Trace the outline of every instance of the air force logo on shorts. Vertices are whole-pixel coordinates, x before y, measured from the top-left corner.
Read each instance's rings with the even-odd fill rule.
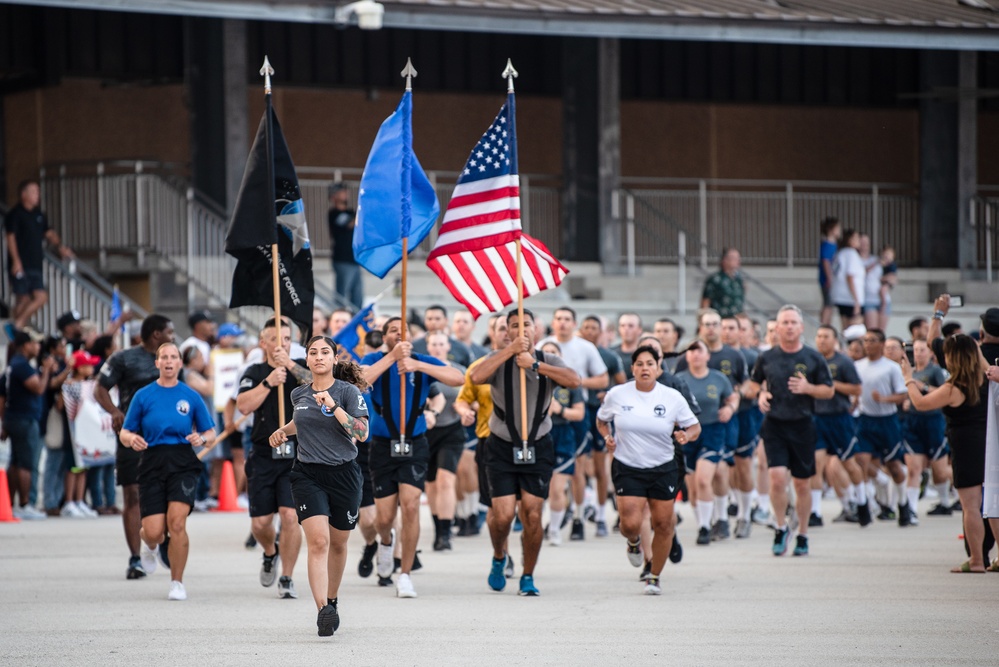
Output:
[[[347,519],[349,524],[353,525],[356,521],[358,517],[359,513],[360,512],[356,512],[352,515],[349,511],[349,510],[345,513],[347,514]]]
[[[187,415],[190,411],[190,404],[185,400],[181,400],[177,402],[176,407],[177,412],[182,415]]]

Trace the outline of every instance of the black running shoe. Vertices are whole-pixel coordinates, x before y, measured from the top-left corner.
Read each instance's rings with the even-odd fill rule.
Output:
[[[681,562],[683,555],[683,548],[676,534],[674,533],[671,549],[669,555],[669,561],[675,564]]]
[[[735,503],[730,503],[727,508],[727,513],[729,517],[734,517],[738,515],[738,505]]]
[[[170,569],[170,565],[168,549],[170,541],[170,535],[166,534],[163,542],[158,546],[158,553],[160,562],[166,570]]]
[[[423,567],[420,561],[419,557],[419,553],[421,553],[421,550],[417,550],[414,556],[413,564],[412,569],[414,572],[419,570]]]
[[[366,544],[363,551],[361,559],[358,566],[358,573],[361,578],[367,578],[373,573],[373,561],[378,549],[378,541],[376,540],[370,544]]]
[[[822,517],[813,512],[809,515],[808,523],[808,527],[823,527],[824,523]]]
[[[698,533],[696,544],[699,545],[709,545],[711,542],[711,531],[706,527],[700,527]]]
[[[899,505],[898,510],[898,525],[901,527],[907,527],[913,525],[912,516],[912,511],[909,504],[907,503],[903,505]]]
[[[584,527],[582,521],[578,519],[574,519],[572,525],[570,537],[570,541],[581,541],[585,539],[584,531]]]
[[[471,534],[467,531],[469,530],[468,519],[463,517],[455,517],[455,526],[457,529],[456,536],[468,536]]]
[[[872,523],[872,518],[869,503],[865,501],[865,503],[857,505],[856,510],[857,519],[860,526],[864,527]]]
[[[927,515],[934,516],[951,516],[953,512],[951,508],[942,503],[940,503],[935,507],[927,512]]]
[[[478,513],[468,516],[465,522],[465,527],[467,536],[475,536],[480,534],[480,526]]]
[[[378,586],[382,587],[386,587],[393,586],[394,583],[391,576],[387,577],[383,577],[379,576],[378,579]]]
[[[323,637],[332,636],[339,626],[340,622],[336,603],[323,606],[319,611],[317,621],[318,631],[318,635]]]
[[[249,550],[250,549],[254,549],[257,545],[257,541],[253,534],[251,533],[246,540],[244,544],[245,548]]]
[[[880,512],[877,516],[878,520],[885,521],[892,521],[896,520],[897,516],[895,512],[890,508],[886,507],[882,507]]]
[[[130,558],[128,568],[126,574],[126,579],[129,580],[144,578],[148,575],[141,564],[140,556],[134,556]]]
[[[452,546],[450,541],[450,537],[446,534],[438,535],[434,542],[433,547],[433,551],[439,551],[452,550]]]

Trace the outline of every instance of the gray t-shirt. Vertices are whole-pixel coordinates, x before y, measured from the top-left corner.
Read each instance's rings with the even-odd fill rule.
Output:
[[[297,387],[292,392],[291,396],[294,407],[293,418],[297,431],[298,452],[297,457],[301,462],[330,465],[340,465],[357,457],[357,448],[350,436],[331,411],[319,407],[314,395],[318,392],[309,384]],[[353,417],[368,417],[367,405],[357,386],[338,379],[328,391],[333,400]]]
[[[456,411],[454,407],[454,403],[458,396],[462,387],[461,386],[453,387],[440,382],[435,381],[431,385],[428,398],[432,398],[440,394],[444,394],[445,402],[444,408],[436,418],[435,428],[441,428],[454,425],[456,423],[460,422],[460,416]],[[449,361],[449,365],[465,374],[467,369],[459,364]]]
[[[580,337],[576,336],[564,342],[559,341],[556,336],[549,336],[536,345],[539,350],[546,342],[554,342],[559,345],[562,355],[563,365],[577,372],[582,379],[598,376],[608,372],[608,368],[595,345]],[[584,399],[588,401],[589,391],[582,388]]]
[[[526,437],[530,434],[511,435],[504,419],[499,418],[499,414],[506,414],[507,410],[512,410],[514,421],[519,432],[521,427],[520,394],[520,377],[519,368],[512,359],[506,363],[514,363],[512,389],[514,406],[506,406],[505,389],[505,364],[501,365],[493,375],[484,382],[490,385],[494,408],[489,420],[491,434],[512,443],[517,436]],[[532,428],[535,415],[539,385],[539,374],[527,368],[525,372],[527,407],[527,416],[528,432]],[[542,437],[550,432],[552,424],[551,419],[546,413],[538,429],[536,438]],[[542,352],[545,364],[563,368],[567,365],[560,357]],[[551,378],[546,378],[546,393],[543,404],[546,411],[556,384]],[[488,356],[492,356],[500,352],[493,352]]]
[[[695,377],[689,370],[678,373],[677,377],[685,382],[694,398],[701,409],[698,419],[702,425],[718,423],[718,412],[733,392],[732,384],[724,374],[714,369],[708,369],[707,374],[701,378]]]
[[[840,352],[834,352],[833,356],[827,359],[827,364],[833,381],[857,385],[861,384],[861,380],[851,359]],[[815,401],[815,414],[820,415],[835,415],[849,413],[851,409],[851,396],[837,392],[832,399]]]
[[[943,369],[935,363],[930,362],[924,369],[920,370],[913,369],[912,377],[928,386],[926,393],[944,384],[947,378]],[[917,411],[921,414],[943,414],[941,409],[926,411]]]

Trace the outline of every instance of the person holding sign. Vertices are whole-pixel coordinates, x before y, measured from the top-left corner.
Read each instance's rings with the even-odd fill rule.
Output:
[[[386,352],[379,351],[367,355],[360,361],[367,382],[372,386],[370,397],[374,410],[371,416],[371,443],[369,455],[369,466],[374,492],[376,511],[376,527],[381,539],[377,555],[377,572],[381,579],[389,578],[394,570],[393,551],[395,537],[392,530],[398,507],[402,510],[402,532],[401,573],[396,586],[398,598],[417,598],[410,576],[419,536],[419,505],[426,479],[429,462],[429,445],[425,436],[426,426],[423,408],[434,380],[449,386],[461,386],[465,380],[462,372],[433,357],[413,353],[411,343],[402,338],[402,319],[394,316],[384,323],[382,330]],[[401,380],[406,388],[405,404],[401,410]]]
[[[279,448],[270,448],[267,444],[272,433],[282,425],[279,420],[279,399],[284,401],[286,419],[292,413],[292,390],[311,381],[312,375],[300,360],[290,360],[291,327],[282,321],[280,329],[273,318],[265,323],[260,335],[260,345],[265,354],[265,361],[248,367],[240,380],[236,406],[241,413],[255,415],[250,438],[253,444],[245,464],[252,534],[263,549],[263,559],[259,578],[261,586],[270,587],[277,581],[279,566],[281,574],[277,589],[279,598],[290,599],[297,598],[292,576],[301,545],[301,531],[296,528],[297,515],[291,489],[290,477],[295,456],[296,440],[292,438]],[[275,543],[274,514],[280,514],[282,527],[280,544]]]
[[[532,577],[543,538],[541,514],[544,502],[547,498],[555,459],[554,447],[550,433],[552,427],[549,406],[556,384],[571,390],[581,385],[580,375],[557,356],[534,350],[535,330],[533,313],[525,308],[521,317],[515,309],[506,316],[510,342],[505,348],[492,352],[469,371],[472,384],[490,384],[493,406],[485,464],[492,501],[493,519],[489,525],[494,554],[488,582],[493,591],[505,589],[505,545],[513,522],[518,496],[520,496],[524,561],[519,594],[525,596],[540,595]]]

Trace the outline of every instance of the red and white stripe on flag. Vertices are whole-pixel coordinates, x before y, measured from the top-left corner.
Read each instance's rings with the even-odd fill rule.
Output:
[[[438,275],[454,297],[469,309],[475,319],[485,313],[496,312],[517,300],[516,280],[517,252],[515,239],[502,244],[466,250],[456,249],[452,243],[453,252],[438,253],[436,246],[427,263],[429,267]],[[523,294],[529,296],[558,286],[567,274],[567,269],[552,255],[544,244],[520,232],[522,256]]]

